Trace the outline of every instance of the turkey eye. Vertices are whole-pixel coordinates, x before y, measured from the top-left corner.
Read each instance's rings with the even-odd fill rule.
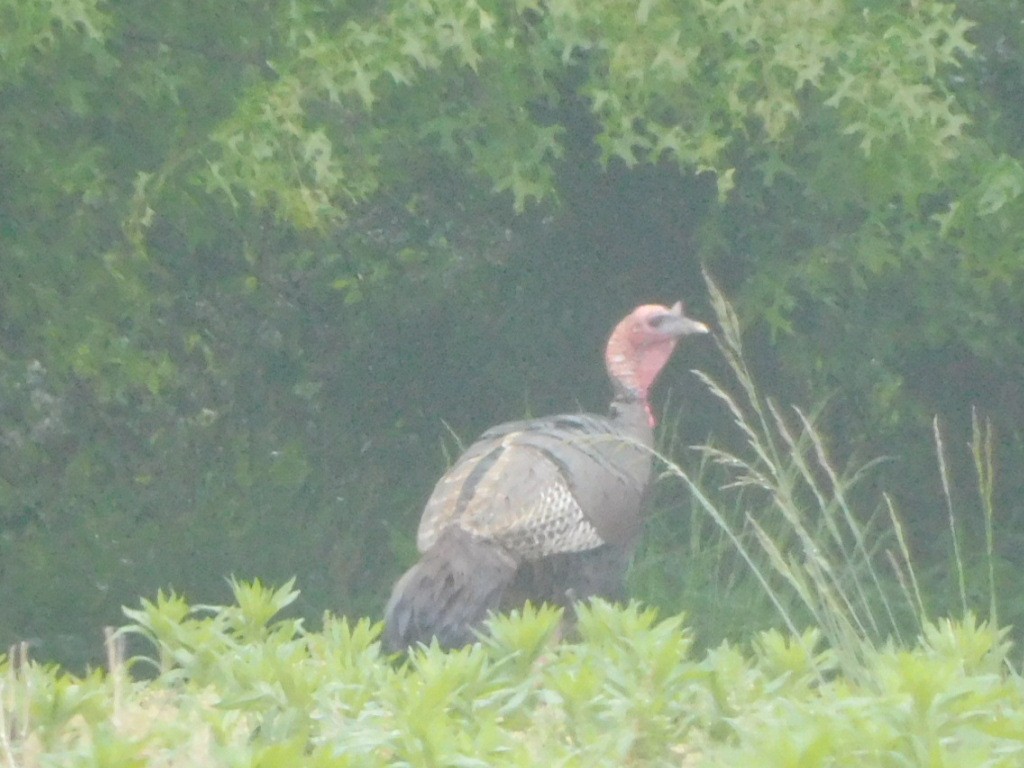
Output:
[[[657,329],[661,327],[666,322],[669,320],[669,316],[665,315],[658,315],[651,317],[648,321],[648,325],[653,328]]]

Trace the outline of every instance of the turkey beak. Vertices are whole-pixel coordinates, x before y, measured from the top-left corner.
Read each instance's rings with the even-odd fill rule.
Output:
[[[694,334],[702,334],[711,332],[708,326],[701,322],[688,317],[684,313],[684,307],[682,301],[677,301],[671,308],[671,312],[674,317],[671,323],[665,323],[662,327],[663,330],[672,335],[678,337]]]

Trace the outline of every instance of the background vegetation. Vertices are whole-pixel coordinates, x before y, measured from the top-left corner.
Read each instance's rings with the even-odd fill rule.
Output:
[[[704,264],[735,302],[752,368],[782,405],[828,403],[818,422],[834,467],[855,466],[883,453],[892,457],[852,491],[873,499],[888,487],[925,583],[941,596],[960,592],[951,559],[947,502],[964,510],[962,568],[984,576],[992,563],[1000,592],[1020,592],[1024,382],[1024,209],[1024,8],[1019,0],[860,2],[829,0],[455,2],[105,3],[82,0],[0,1],[0,645],[31,638],[36,654],[78,664],[98,652],[99,626],[119,621],[119,606],[170,584],[196,601],[224,601],[226,573],[276,582],[298,575],[297,613],[376,615],[394,578],[411,556],[415,518],[443,462],[448,428],[467,439],[498,420],[577,407],[601,409],[608,394],[598,360],[605,332],[637,301],[687,299],[695,316],[712,317],[699,268]],[[701,598],[724,567],[679,484],[665,483],[653,523],[659,534],[636,569],[637,596],[674,609]],[[692,442],[742,443],[729,410],[686,370],[729,371],[711,345],[690,344],[664,377],[667,452],[693,464]],[[970,451],[972,408],[995,423],[997,545],[987,558]],[[932,415],[946,436],[947,496],[937,470]],[[724,623],[700,628],[708,642],[740,628]]]

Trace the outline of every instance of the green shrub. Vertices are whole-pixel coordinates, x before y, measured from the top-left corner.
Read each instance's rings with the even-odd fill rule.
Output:
[[[863,675],[846,677],[817,629],[798,636],[772,631],[754,635],[748,646],[723,644],[695,654],[691,633],[680,616],[661,620],[653,609],[597,603],[579,608],[579,641],[557,640],[560,612],[544,607],[493,620],[487,640],[455,652],[420,647],[403,660],[379,654],[379,625],[327,616],[321,632],[307,632],[299,621],[274,616],[298,596],[289,583],[278,589],[233,582],[234,603],[222,607],[194,606],[171,594],[127,612],[134,623],[109,636],[107,669],[80,677],[32,662],[20,649],[0,659],[0,763],[7,766],[335,766],[692,766],[939,765],[1012,766],[1024,759],[1024,686],[1009,662],[1005,631],[975,620],[928,622],[914,645],[862,648]],[[157,653],[123,662],[120,643],[127,634],[145,637]],[[155,665],[157,676],[134,680],[129,671]]]

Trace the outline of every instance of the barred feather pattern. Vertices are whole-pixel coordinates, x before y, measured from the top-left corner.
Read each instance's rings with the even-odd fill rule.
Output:
[[[561,481],[546,486],[534,504],[523,510],[523,515],[515,524],[489,533],[490,537],[499,542],[509,551],[524,559],[532,560],[558,553],[580,552],[598,547],[604,543],[597,531],[586,519],[582,510],[566,483]],[[489,535],[485,527],[481,533]]]

